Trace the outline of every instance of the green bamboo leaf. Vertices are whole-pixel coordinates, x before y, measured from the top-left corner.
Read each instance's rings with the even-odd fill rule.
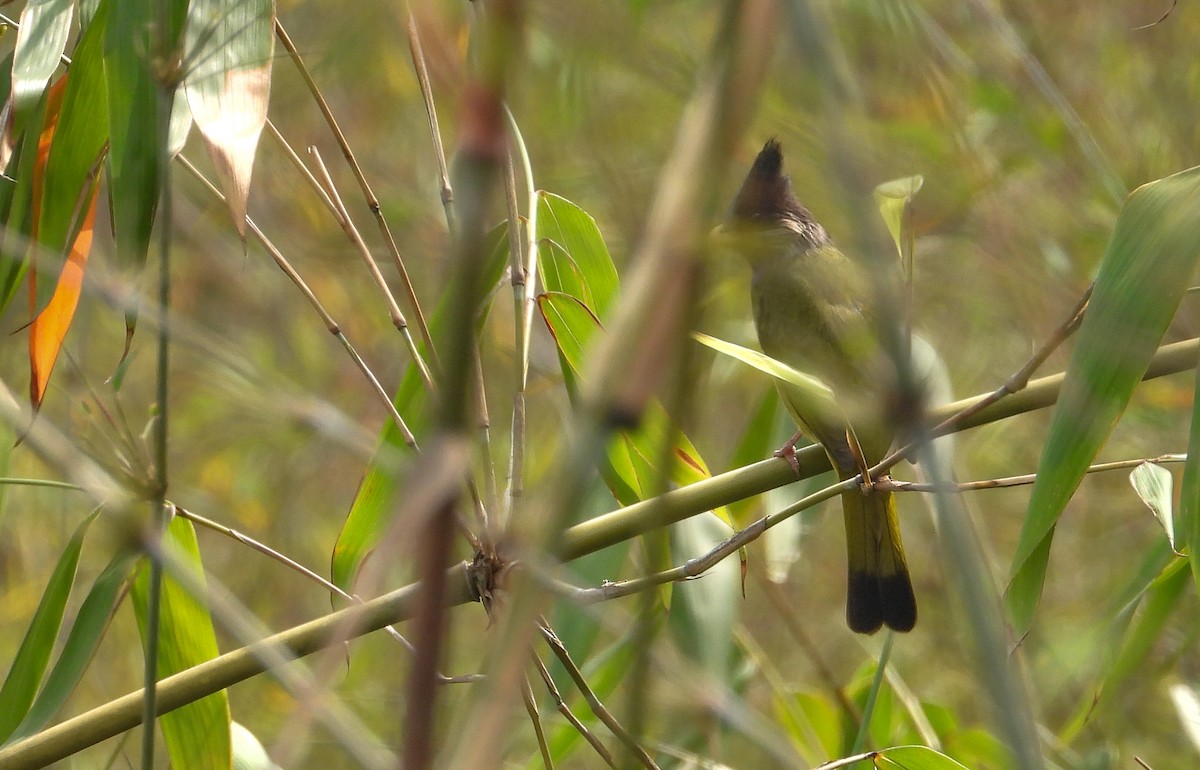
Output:
[[[659,403],[655,401],[649,404],[637,429],[618,432],[607,448],[607,461],[601,471],[615,498],[623,505],[629,505],[657,493],[660,475],[661,450],[667,439],[666,432],[671,429],[669,418]],[[538,304],[542,317],[556,344],[565,375],[572,381],[577,380],[582,370],[586,354],[593,340],[601,331],[599,320],[579,298],[561,293],[546,293],[539,296]],[[669,479],[680,487],[710,477],[707,466],[688,437],[681,433],[676,437]],[[730,527],[733,523],[728,510],[721,506],[712,512]]]
[[[183,770],[228,770],[232,762],[230,726],[231,719],[227,692],[220,691],[161,716],[159,721],[172,765]],[[160,605],[158,665],[158,678],[163,678],[217,657],[219,651],[208,607],[167,573],[163,579]],[[192,571],[191,579],[197,585],[204,586],[203,568],[193,526],[189,521],[175,516],[163,536],[164,548],[175,554],[182,567]],[[131,592],[143,643],[146,644],[146,617],[148,609],[149,569],[142,569],[134,580]]]
[[[799,371],[760,352],[718,339],[702,333],[694,333],[693,337],[700,343],[773,376],[789,390],[789,397],[795,404],[810,404],[815,413],[830,413],[838,409],[831,389],[817,378]]]
[[[0,688],[0,741],[7,740],[25,716],[33,702],[55,645],[75,576],[84,539],[91,523],[97,517],[94,512],[80,524],[60,556],[3,684]]]
[[[127,282],[135,282],[145,265],[165,171],[162,167],[162,142],[167,141],[166,158],[173,158],[181,149],[191,125],[191,115],[182,89],[171,88],[172,105],[167,138],[160,137],[158,118],[159,79],[169,77],[162,62],[153,61],[150,53],[161,48],[157,27],[161,4],[153,0],[124,0],[116,3],[108,26],[104,49],[111,134],[109,154],[109,196],[117,260]],[[187,11],[187,0],[166,0],[165,5],[171,24],[169,39],[177,45]],[[132,304],[125,310],[127,334],[132,335],[137,323],[138,308]]]
[[[558,292],[546,292],[538,296],[538,306],[549,331],[555,341],[557,350],[565,366],[576,379],[584,366],[584,357],[593,340],[601,330],[599,319],[583,300],[574,295]]]
[[[1084,728],[1095,723],[1109,703],[1120,702],[1112,697],[1118,694],[1120,681],[1112,677],[1118,667],[1115,663],[1124,652],[1124,642],[1135,619],[1142,617],[1139,611],[1151,589],[1159,584],[1167,568],[1175,559],[1165,540],[1156,542],[1142,554],[1140,562],[1133,570],[1124,588],[1114,593],[1098,615],[1107,619],[1104,629],[1093,645],[1099,653],[1095,662],[1096,682],[1083,689],[1075,713],[1058,730],[1058,737],[1065,743],[1073,742]]]
[[[152,72],[151,52],[157,49],[155,26],[157,7],[151,0],[123,0],[111,5],[103,49],[107,96],[107,110],[111,133],[109,157],[109,191],[118,262],[127,269],[140,270],[145,262],[160,191],[162,171],[159,160],[162,140],[158,136],[157,84]]]
[[[581,208],[561,197],[541,191],[538,197],[539,274],[545,291],[564,293],[577,298],[601,320],[605,320],[618,292],[619,280],[616,268],[594,219]]]
[[[275,37],[275,11],[273,0],[192,0],[188,10],[187,49],[190,69],[185,80],[185,90],[193,119],[204,137],[237,231],[244,237],[246,211],[253,163],[259,138],[267,118]]]
[[[15,741],[32,735],[46,726],[59,711],[77,685],[84,671],[93,658],[107,628],[119,591],[132,573],[137,560],[130,552],[116,555],[93,584],[72,625],[62,651],[36,700],[10,738]]]
[[[560,293],[546,293],[538,296],[538,308],[555,343],[572,399],[576,395],[574,387],[584,363],[585,352],[600,330],[599,320],[577,296]],[[602,471],[605,482],[618,502],[624,506],[642,499],[647,492],[645,482],[653,480],[652,466],[647,465],[643,453],[626,432],[620,432],[609,444],[606,450],[606,464]]]
[[[12,130],[15,136],[23,130],[27,120],[43,94],[50,79],[60,64],[71,29],[74,6],[73,0],[29,0],[21,14],[13,56],[11,88],[12,112]]]
[[[929,747],[913,745],[890,748],[877,752],[873,758],[876,768],[883,770],[960,770],[969,770],[966,766],[947,756]]]
[[[378,447],[361,481],[350,510],[336,541],[331,563],[331,580],[344,590],[352,590],[354,579],[363,561],[375,547],[386,530],[400,480],[397,471],[397,459],[406,455],[407,451],[400,431],[391,420],[387,420],[381,432]],[[429,418],[427,395],[415,366],[410,363],[392,402],[417,438],[424,434]],[[509,257],[506,222],[489,232],[486,240],[489,256],[486,262],[484,280],[487,287],[499,283]],[[451,308],[444,297],[428,320],[431,332],[436,339],[454,312],[464,312],[459,308]],[[490,304],[477,315],[481,327],[486,319]],[[423,355],[427,355],[424,346],[420,346]]]
[[[1129,608],[1130,623],[1111,664],[1105,667],[1105,679],[1098,689],[1109,699],[1121,691],[1121,687],[1134,676],[1140,680],[1145,675],[1146,663],[1157,645],[1161,644],[1166,623],[1174,613],[1188,584],[1189,573],[1185,560],[1176,558],[1171,561],[1147,587],[1141,601]]]
[[[1200,168],[1194,168],[1137,188],[1127,199],[1100,267],[1092,297],[1069,365],[1063,390],[1054,412],[1012,566],[1005,602],[1019,636],[1031,626],[1042,588],[1053,532],[1058,518],[1123,411],[1171,321],[1194,270],[1200,238],[1200,219],[1195,213],[1200,202]]]
[[[1137,495],[1150,510],[1164,530],[1172,549],[1176,548],[1175,528],[1173,518],[1173,476],[1167,468],[1153,463],[1146,462],[1136,467],[1130,474],[1130,481]]]
[[[824,695],[808,692],[794,692],[788,691],[777,691],[773,706],[776,719],[789,736],[799,752],[808,757],[830,757],[841,753],[843,745],[848,741],[845,734],[849,718],[836,703]]]

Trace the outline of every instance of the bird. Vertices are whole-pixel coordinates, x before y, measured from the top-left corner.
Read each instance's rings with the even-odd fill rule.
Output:
[[[753,317],[760,346],[766,355],[820,381],[832,391],[832,402],[797,397],[795,389],[779,383],[782,400],[803,433],[822,445],[840,481],[853,478],[885,456],[894,438],[884,408],[888,359],[880,347],[874,301],[881,267],[855,261],[838,249],[825,229],[795,196],[789,176],[784,175],[781,143],[771,138],[757,155],[719,231],[722,242],[749,262]],[[916,625],[917,607],[901,538],[894,492],[877,488],[869,481],[840,495],[847,540],[847,624],[853,632],[872,634],[884,626],[907,633]],[[798,435],[775,454],[791,458]]]

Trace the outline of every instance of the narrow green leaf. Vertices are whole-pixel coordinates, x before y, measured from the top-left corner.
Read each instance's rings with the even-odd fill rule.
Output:
[[[237,230],[244,237],[246,211],[253,163],[259,138],[267,117],[275,39],[275,11],[273,0],[191,0],[187,27],[187,60],[190,68],[185,81],[187,99],[194,121],[204,137]]]
[[[541,192],[538,197],[538,234],[542,247],[539,251],[539,272],[543,288],[549,292],[560,292],[576,297],[602,321],[606,319],[618,292],[619,280],[616,268],[594,219],[575,204],[551,193]]]
[[[881,770],[957,770],[969,770],[966,766],[956,761],[948,756],[928,747],[922,746],[902,746],[882,750],[878,752],[874,758],[875,767]]]
[[[1160,465],[1147,462],[1136,467],[1130,474],[1130,482],[1138,496],[1151,511],[1164,530],[1173,550],[1175,547],[1175,529],[1173,519],[1173,476],[1169,470]]]
[[[1106,667],[1106,676],[1100,689],[1108,699],[1119,693],[1122,685],[1132,677],[1142,678],[1145,674],[1145,663],[1157,644],[1161,643],[1164,628],[1180,601],[1188,584],[1189,573],[1185,561],[1177,558],[1172,560],[1150,584],[1126,633],[1121,641],[1118,653],[1110,665]]]
[[[45,727],[58,712],[74,690],[102,640],[113,610],[114,604],[122,586],[132,573],[136,560],[132,554],[125,553],[116,555],[93,584],[72,625],[62,651],[35,702],[11,737],[13,741],[32,735]]]
[[[1013,563],[1005,602],[1019,636],[1029,630],[1040,597],[1055,524],[1088,467],[1120,417],[1176,311],[1194,269],[1200,240],[1200,218],[1195,215],[1200,199],[1200,168],[1194,168],[1140,187],[1129,196],[1102,261],[1091,300],[1067,372],[1065,385],[1053,415]]]
[[[831,389],[816,377],[803,373],[760,352],[718,339],[702,333],[694,333],[693,337],[700,343],[773,376],[789,390],[789,399],[796,404],[811,404],[812,413],[831,413],[839,409]]]
[[[388,419],[381,432],[378,447],[365,473],[335,545],[331,563],[331,581],[345,590],[351,591],[355,576],[363,561],[375,547],[385,531],[391,514],[395,509],[393,502],[399,483],[396,460],[407,452],[400,430]],[[410,363],[392,402],[418,439],[423,435],[428,419],[426,394],[415,366]],[[491,230],[487,237],[489,252],[484,277],[485,285],[494,286],[499,282],[509,258],[506,222]],[[430,332],[437,337],[448,321],[449,314],[466,310],[449,307],[444,297],[429,319]],[[480,325],[486,320],[488,305],[477,315]]]
[[[53,651],[73,584],[84,539],[90,525],[96,516],[94,512],[79,525],[59,559],[10,668],[0,692],[0,741],[6,740],[25,716],[33,702]]]
[[[13,56],[11,90],[14,132],[22,132],[27,119],[43,94],[51,77],[59,66],[70,33],[74,7],[72,0],[29,0],[21,14]]]
[[[844,736],[851,719],[827,695],[801,691],[793,693],[789,690],[778,692],[775,711],[781,723],[800,752],[807,756],[828,757],[838,755],[847,741]]]
[[[1114,663],[1124,654],[1125,640],[1130,636],[1129,631],[1135,620],[1143,616],[1139,611],[1151,590],[1161,584],[1161,580],[1172,562],[1183,562],[1174,557],[1165,540],[1156,542],[1143,553],[1124,588],[1114,593],[1099,612],[1099,616],[1108,619],[1092,647],[1099,653],[1094,662],[1095,682],[1078,689],[1082,690],[1075,713],[1058,728],[1057,737],[1065,744],[1071,743],[1085,728],[1103,718],[1102,714],[1109,704],[1119,703],[1119,677],[1113,676],[1123,664]]]
[[[229,770],[232,760],[230,725],[231,718],[227,693],[223,690],[161,716],[159,721],[172,765],[187,770]],[[219,653],[209,609],[167,573],[163,580],[160,605],[158,675],[160,679],[187,669],[216,657]],[[192,571],[192,579],[199,585],[204,585],[203,569],[194,530],[190,521],[177,517],[170,522],[163,539],[164,548],[175,554],[183,567]],[[143,568],[135,578],[131,593],[143,641],[146,645],[146,620],[149,585],[149,571]]]
[[[150,56],[157,46],[155,30],[156,8],[153,0],[122,0],[111,4],[103,48],[104,71],[106,75],[107,115],[111,130],[109,157],[109,189],[118,263],[134,278],[144,264],[148,253],[151,231],[159,198],[162,172],[159,161],[161,141],[157,129],[157,85],[152,75]]]

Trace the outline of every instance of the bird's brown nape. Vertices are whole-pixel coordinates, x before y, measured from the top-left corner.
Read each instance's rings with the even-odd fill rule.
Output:
[[[736,220],[770,222],[788,218],[811,221],[811,213],[798,201],[793,192],[789,178],[783,174],[783,157],[780,143],[773,138],[768,140],[756,158],[733,203],[732,216]]]

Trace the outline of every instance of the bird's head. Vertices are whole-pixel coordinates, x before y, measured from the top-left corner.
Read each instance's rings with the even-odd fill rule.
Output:
[[[734,200],[725,221],[712,232],[718,246],[736,251],[753,263],[764,253],[775,252],[779,246],[796,243],[798,237],[808,249],[831,244],[823,227],[814,220],[811,213],[795,196],[789,177],[783,174],[783,155],[780,143],[773,138],[768,140],[757,156]]]

